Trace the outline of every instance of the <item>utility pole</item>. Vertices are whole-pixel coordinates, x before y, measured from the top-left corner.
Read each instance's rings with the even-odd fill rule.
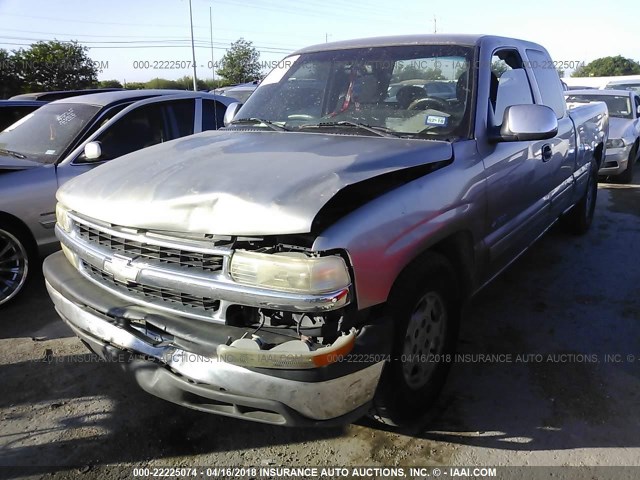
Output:
[[[193,73],[193,90],[197,92],[197,86],[196,65],[195,51],[194,40],[193,26],[192,13],[192,7],[191,0],[189,0],[190,25],[191,31],[191,41],[192,51]]]
[[[325,33],[325,43],[328,43],[328,36],[331,36],[327,33]]]
[[[434,28],[434,34],[437,34],[437,20],[435,15],[433,16]]]
[[[213,44],[212,25],[212,7],[210,7],[210,39],[211,59],[212,79],[215,83],[215,73],[214,54]],[[212,86],[214,86],[213,83]]]

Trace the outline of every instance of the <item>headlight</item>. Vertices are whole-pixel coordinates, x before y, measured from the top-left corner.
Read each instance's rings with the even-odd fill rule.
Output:
[[[68,215],[69,209],[64,206],[58,202],[56,206],[56,219],[57,223],[61,228],[67,232],[71,232],[71,221]]]
[[[608,139],[606,145],[607,148],[623,148],[625,145],[623,139]]]
[[[288,253],[267,254],[244,251],[236,251],[231,259],[230,272],[232,278],[238,283],[284,291],[306,293],[321,293],[333,291],[349,286],[350,279],[347,267],[343,259],[338,256],[316,257],[308,257],[301,253],[292,252]]]

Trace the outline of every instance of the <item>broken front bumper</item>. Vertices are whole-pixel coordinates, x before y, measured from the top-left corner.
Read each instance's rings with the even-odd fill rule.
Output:
[[[204,411],[268,423],[298,426],[344,424],[364,415],[375,392],[384,362],[336,365],[303,371],[240,367],[219,359],[215,351],[233,327],[211,324],[191,319],[172,318],[163,313],[135,305],[104,290],[85,279],[60,252],[47,258],[43,266],[49,293],[59,314],[80,338],[95,352],[105,358],[121,360],[142,388],[157,396],[181,405]],[[165,326],[161,329],[149,328],[151,324]],[[379,332],[371,331],[370,336],[378,337]]]

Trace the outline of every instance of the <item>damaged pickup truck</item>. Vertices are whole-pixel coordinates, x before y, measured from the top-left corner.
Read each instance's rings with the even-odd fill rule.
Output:
[[[46,285],[60,315],[89,348],[105,357],[120,359],[145,391],[189,408],[261,422],[288,425],[328,425],[348,422],[367,414],[394,425],[409,422],[430,406],[444,382],[454,350],[463,303],[511,263],[560,218],[576,233],[585,233],[592,222],[597,191],[597,175],[607,138],[608,116],[605,104],[594,103],[567,112],[560,80],[543,46],[504,37],[428,35],[355,40],[306,48],[284,59],[264,80],[240,111],[231,105],[227,128],[172,141],[117,159],[65,184],[58,192],[56,231],[64,250],[45,259]],[[455,85],[455,98],[429,97],[423,86],[410,84],[390,93],[389,88],[408,78],[439,78]]]

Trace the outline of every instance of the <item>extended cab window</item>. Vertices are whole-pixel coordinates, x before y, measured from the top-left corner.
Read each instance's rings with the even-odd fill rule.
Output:
[[[533,104],[533,98],[530,84],[521,57],[517,51],[512,49],[508,49],[495,52],[492,58],[491,65],[491,76],[490,101],[493,108],[494,120],[493,122],[495,126],[500,126],[503,120],[504,112],[508,106],[524,104]]]
[[[109,160],[149,146],[157,144],[171,139],[166,119],[167,117],[166,106],[162,103],[155,103],[137,108],[125,115],[99,136],[96,140],[101,142],[102,152],[101,160]]]
[[[531,68],[539,88],[543,104],[552,108],[556,114],[557,118],[562,118],[565,114],[566,108],[566,104],[563,93],[562,86],[560,79],[554,64],[545,53],[537,50],[527,50],[527,55],[529,59]]]

